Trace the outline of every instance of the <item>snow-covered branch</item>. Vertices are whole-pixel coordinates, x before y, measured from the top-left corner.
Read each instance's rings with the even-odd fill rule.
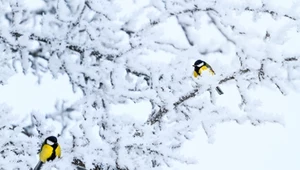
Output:
[[[75,167],[71,164],[84,166],[88,169],[120,169],[124,170],[145,169],[158,169],[170,165],[173,160],[185,163],[193,163],[193,160],[179,156],[178,151],[183,144],[197,129],[202,128],[207,135],[209,143],[214,141],[215,126],[220,123],[232,121],[239,123],[249,122],[255,126],[266,122],[283,124],[279,117],[264,113],[257,107],[259,102],[251,96],[251,90],[263,87],[269,88],[284,95],[294,88],[299,80],[300,70],[299,53],[296,45],[299,26],[297,14],[299,5],[295,3],[294,12],[284,10],[263,2],[251,3],[247,1],[239,3],[212,0],[187,2],[182,0],[161,1],[155,0],[149,2],[129,1],[130,9],[123,1],[97,0],[74,1],[66,0],[40,0],[41,6],[31,10],[23,1],[0,1],[0,21],[1,25],[0,36],[0,84],[3,85],[16,70],[16,63],[21,63],[24,73],[31,71],[42,78],[40,73],[51,73],[55,79],[61,74],[67,74],[74,91],[79,90],[83,91],[83,98],[68,106],[58,102],[54,113],[48,113],[45,118],[37,112],[33,112],[24,126],[6,123],[0,130],[12,135],[9,139],[13,141],[20,134],[24,136],[27,149],[38,146],[45,135],[58,132],[64,148],[64,158],[46,166],[53,167]],[[147,114],[144,121],[112,113],[112,108],[131,103],[145,103],[150,105],[150,109],[141,110],[141,114]],[[218,96],[214,89],[218,86],[234,88],[240,101],[234,104],[239,107],[239,113],[227,107],[218,105]],[[192,77],[193,69],[192,64],[198,59],[206,60],[217,74],[212,77],[206,76],[196,79]],[[31,150],[20,151],[15,147],[19,144],[4,141],[2,155],[8,162],[9,151],[13,151],[14,156],[22,154],[26,156],[36,154]],[[20,162],[16,161],[14,168],[25,164],[29,168],[36,162],[32,156]],[[225,91],[223,97],[231,97],[229,92]],[[34,144],[29,144],[32,138]]]

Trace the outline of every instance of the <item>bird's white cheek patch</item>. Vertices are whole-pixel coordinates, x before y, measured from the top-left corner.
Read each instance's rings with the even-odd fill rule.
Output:
[[[46,143],[50,145],[53,145],[55,143],[49,140],[47,140]]]
[[[196,66],[199,67],[200,67],[204,65],[204,63],[201,63]]]

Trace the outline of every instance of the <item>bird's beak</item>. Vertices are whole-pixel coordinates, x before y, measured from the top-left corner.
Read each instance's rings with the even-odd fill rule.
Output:
[[[194,67],[195,67],[195,65],[191,65]]]

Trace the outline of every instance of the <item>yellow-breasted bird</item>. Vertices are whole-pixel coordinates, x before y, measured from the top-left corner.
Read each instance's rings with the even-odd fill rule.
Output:
[[[201,60],[197,60],[196,62],[195,60],[194,66],[193,64],[194,70],[193,74],[196,79],[199,75],[200,77],[204,71],[210,71],[208,72],[212,75],[215,75],[215,73],[211,66],[207,63],[206,62]],[[221,94],[222,96],[223,92],[220,88],[220,87],[217,86],[216,89],[216,90],[220,96]]]
[[[57,141],[57,138],[53,136],[50,136],[46,138],[41,147],[39,154],[39,162],[34,169],[35,170],[40,170],[42,164],[48,161],[53,160],[57,157],[61,157],[61,150],[60,146]]]

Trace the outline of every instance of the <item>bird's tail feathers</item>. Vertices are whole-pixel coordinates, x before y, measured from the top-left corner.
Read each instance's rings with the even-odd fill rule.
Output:
[[[220,87],[218,85],[216,88],[217,93],[220,95],[224,94]]]
[[[43,164],[42,160],[41,162],[40,160],[35,167],[34,170],[41,170],[41,168]]]

